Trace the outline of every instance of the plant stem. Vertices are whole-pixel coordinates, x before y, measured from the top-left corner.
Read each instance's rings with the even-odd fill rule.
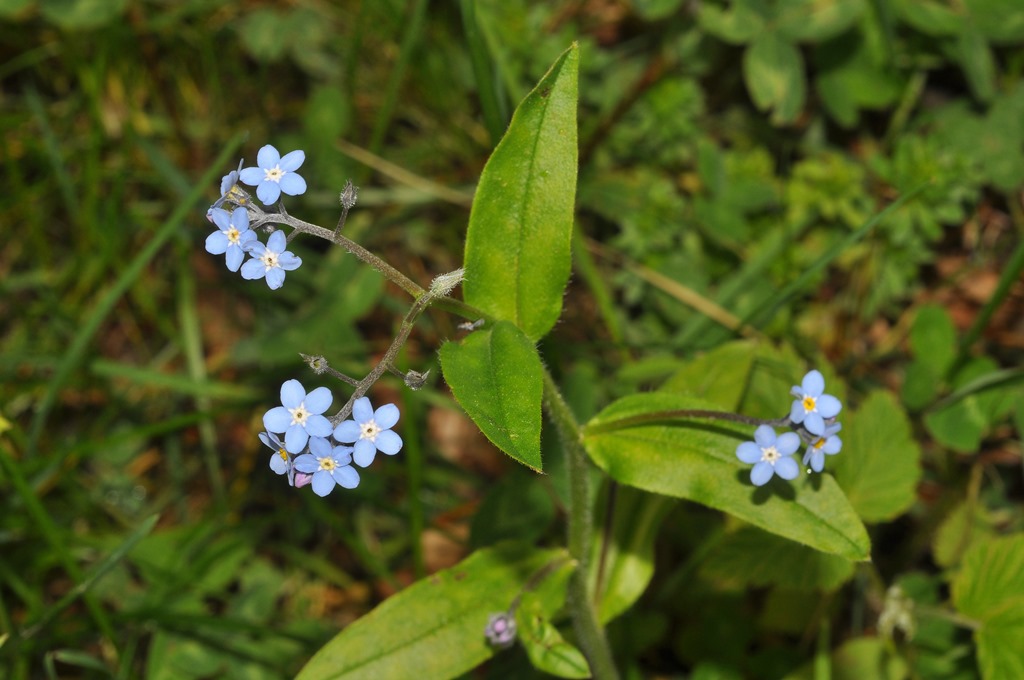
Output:
[[[566,455],[570,486],[570,500],[568,510],[568,550],[577,565],[568,583],[569,605],[577,637],[595,679],[618,679],[618,673],[589,591],[587,581],[592,523],[589,484],[589,472],[579,424],[547,369],[543,368],[545,407],[559,434]]]

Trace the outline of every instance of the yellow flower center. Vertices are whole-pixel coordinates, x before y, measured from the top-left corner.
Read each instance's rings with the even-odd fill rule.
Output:
[[[292,420],[291,424],[297,424],[305,426],[306,422],[311,414],[311,413],[306,410],[303,402],[294,409],[288,409],[292,416]]]
[[[803,407],[806,412],[812,412],[816,410],[816,402],[815,398],[808,395],[803,398],[802,403]]]
[[[826,439],[822,438],[819,438],[813,445],[815,449],[822,449],[825,444]]]
[[[260,259],[268,270],[279,266],[278,261],[278,254],[273,252],[269,250],[265,250],[264,255]]]
[[[283,460],[287,462],[289,458],[289,455],[287,451],[283,448],[279,448],[278,453]]]
[[[337,466],[336,461],[332,458],[328,457],[324,457],[318,459],[320,470],[333,471]]]
[[[371,442],[375,442],[375,438],[381,430],[373,419],[361,424],[361,433],[360,438],[370,440]]]
[[[227,230],[226,234],[229,241],[233,244],[238,245],[239,241],[240,232],[236,228],[232,226]]]
[[[265,170],[265,179],[271,181],[279,183],[281,179],[286,172],[281,169],[279,165],[278,165],[273,168]]]

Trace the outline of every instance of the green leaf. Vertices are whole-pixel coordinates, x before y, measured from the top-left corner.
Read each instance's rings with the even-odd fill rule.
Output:
[[[779,0],[776,6],[774,25],[782,36],[794,41],[809,41],[820,42],[836,36],[850,27],[864,11],[864,0]]]
[[[532,664],[538,670],[558,677],[569,678],[591,678],[589,666],[581,651],[565,640],[555,626],[544,616],[522,608],[517,613],[518,637],[526,650]]]
[[[100,27],[109,23],[123,13],[127,5],[127,0],[40,0],[40,12],[49,21],[63,29],[70,30],[86,30]]]
[[[577,173],[577,92],[578,48],[575,44],[561,56],[517,109],[506,133],[485,166],[473,202],[466,241],[464,294],[466,302],[497,318],[514,322],[534,341],[548,333],[560,315],[563,295],[572,264],[570,251]]]
[[[891,642],[876,637],[851,638],[831,653],[828,663],[830,671],[825,675],[832,680],[861,680],[865,678],[893,679],[910,677],[907,662],[893,650]],[[799,669],[785,676],[783,680],[815,680],[822,677],[819,660],[815,659],[806,663]]]
[[[992,52],[983,35],[972,26],[959,35],[954,48],[956,57],[962,68],[975,97],[985,102],[991,101],[995,94],[996,67]]]
[[[664,413],[684,409],[707,409],[713,406],[694,398],[664,393],[648,393],[628,396],[612,404],[595,417],[585,428],[584,444],[591,458],[614,479],[640,489],[691,500],[728,513],[761,528],[822,551],[854,560],[868,560],[870,545],[866,531],[846,498],[831,476],[821,475],[788,482],[776,479],[764,487],[751,487],[748,468],[735,457],[736,447],[743,441],[752,439],[752,427],[698,419],[665,418]]]
[[[974,630],[974,637],[978,647],[978,662],[984,679],[1024,677],[1024,657],[1020,654],[1024,646],[1024,535],[1018,534],[974,545],[965,556],[963,565],[952,584],[953,601],[960,614],[977,620],[979,625]]]
[[[701,567],[702,573],[712,576],[715,583],[742,588],[750,587],[777,586],[799,589],[834,590],[851,578],[854,572],[854,565],[850,560],[816,551],[753,527],[745,526],[728,535],[709,553]],[[751,568],[752,564],[773,565],[770,569]]]
[[[744,79],[755,105],[762,111],[773,109],[772,122],[777,125],[793,122],[801,111],[805,97],[805,83],[803,59],[796,46],[775,32],[766,32],[757,36],[744,53],[743,64]]]
[[[932,0],[896,0],[895,6],[902,19],[912,27],[929,35],[938,37],[953,35],[963,30],[964,25],[962,17],[948,7]]]
[[[748,384],[748,378],[753,369],[757,355],[755,343],[748,341],[734,341],[720,346],[696,358],[672,375],[661,387],[661,391],[687,394],[704,399],[715,404],[720,408],[731,410],[738,409]]]
[[[492,328],[473,332],[460,342],[447,342],[441,348],[440,357],[443,374],[456,399],[489,440],[511,457],[537,471],[542,469],[540,441],[543,382],[541,360],[534,345],[523,333],[509,322],[499,321]]]
[[[365,678],[454,677],[470,670],[492,656],[493,650],[486,642],[484,631],[490,614],[507,610],[533,574],[546,564],[566,556],[563,550],[536,550],[517,542],[478,551],[454,567],[433,574],[388,599],[368,614],[348,626],[318,651],[297,676],[299,680],[323,680],[345,678]]]
[[[654,543],[662,522],[669,511],[677,503],[664,496],[642,492],[627,486],[619,486],[615,493],[611,529],[592,544],[590,583],[596,595],[599,621],[606,623],[623,613],[637,601],[646,589],[654,573]],[[602,577],[602,583],[596,583],[599,573]],[[606,496],[605,505],[610,502]]]
[[[992,424],[1012,408],[1012,390],[997,384],[987,389],[981,387],[952,402],[926,414],[924,420],[929,433],[944,445],[964,453],[977,451],[984,435]],[[952,384],[955,389],[966,388],[972,384],[983,385],[985,377],[999,373],[998,365],[990,357],[978,357],[968,362],[953,378]]]
[[[735,0],[727,11],[710,3],[700,3],[698,13],[698,19],[701,29],[727,42],[734,44],[744,44],[750,41],[764,29],[768,8],[763,0]]]
[[[932,545],[932,553],[936,563],[940,566],[947,569],[957,566],[960,562],[962,555],[975,543],[988,541],[996,535],[995,522],[986,508],[976,500],[961,502],[948,514],[934,534]]]
[[[832,469],[836,479],[859,516],[866,522],[878,522],[892,519],[909,509],[916,497],[916,487],[921,475],[920,462],[921,452],[913,437],[910,424],[901,406],[891,393],[878,391],[870,393],[858,410],[840,415],[843,425],[840,435],[844,445],[837,456],[827,456],[826,466]]]

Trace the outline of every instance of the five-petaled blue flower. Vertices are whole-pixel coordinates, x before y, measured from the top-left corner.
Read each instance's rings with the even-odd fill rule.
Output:
[[[226,210],[219,208],[214,208],[209,211],[208,215],[218,229],[207,237],[205,245],[207,252],[214,254],[226,254],[226,263],[229,270],[236,273],[243,262],[245,249],[255,242],[257,238],[255,232],[249,229],[249,218],[245,208],[237,208],[229,215]]]
[[[295,467],[298,472],[312,475],[312,490],[321,497],[328,495],[334,488],[336,484],[348,489],[356,488],[360,480],[358,472],[351,466],[352,458],[352,447],[346,446],[333,447],[327,439],[320,437],[311,437],[309,441],[309,452],[298,457],[295,461]]]
[[[821,472],[824,466],[825,455],[834,455],[840,452],[842,445],[841,439],[836,435],[841,429],[841,425],[837,422],[825,427],[824,432],[809,443],[803,459],[803,465],[809,465],[816,472]]]
[[[800,468],[793,456],[802,442],[797,434],[790,432],[777,436],[774,429],[767,425],[760,425],[755,431],[753,442],[743,442],[736,448],[736,455],[742,462],[754,465],[751,474],[751,482],[757,486],[762,486],[768,482],[774,474],[786,480],[794,479],[800,474]]]
[[[842,408],[842,404],[836,397],[823,393],[825,385],[823,376],[818,370],[812,370],[805,375],[800,386],[794,386],[790,393],[797,398],[792,404],[790,419],[795,424],[803,423],[804,427],[812,434],[820,436],[824,433],[826,425],[824,420],[836,417]]]
[[[356,464],[362,467],[367,467],[372,463],[378,450],[388,455],[396,455],[403,445],[401,437],[390,429],[399,421],[400,411],[394,404],[386,404],[374,411],[369,398],[361,397],[354,402],[352,413],[354,419],[341,422],[334,431],[334,436],[340,443],[354,443],[354,459]]]
[[[300,195],[306,191],[306,181],[294,172],[304,163],[304,152],[300,150],[293,151],[282,157],[274,146],[266,145],[259,150],[257,158],[257,167],[243,168],[240,173],[240,180],[246,184],[257,187],[256,192],[259,199],[267,206],[278,200],[282,192],[289,195]]]
[[[285,272],[297,269],[302,263],[301,258],[286,250],[287,244],[285,234],[279,230],[271,234],[266,245],[256,240],[250,241],[247,247],[247,252],[253,257],[240,267],[243,278],[250,280],[265,278],[269,287],[276,290],[283,285],[285,278]]]
[[[330,406],[333,400],[331,392],[325,387],[319,387],[307,394],[299,381],[292,379],[283,383],[280,394],[283,405],[269,410],[263,417],[264,426],[268,432],[285,434],[285,449],[288,453],[297,454],[304,449],[310,436],[317,437],[327,437],[331,435],[332,429],[330,422],[322,415]]]

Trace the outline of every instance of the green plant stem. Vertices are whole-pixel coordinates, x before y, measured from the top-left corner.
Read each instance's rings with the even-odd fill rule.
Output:
[[[570,492],[568,511],[568,550],[577,565],[568,583],[569,604],[576,634],[582,650],[588,660],[594,679],[618,679],[618,673],[589,591],[587,580],[592,525],[588,470],[586,455],[582,443],[582,433],[576,419],[547,369],[543,370],[545,407],[559,434],[567,458]]]

